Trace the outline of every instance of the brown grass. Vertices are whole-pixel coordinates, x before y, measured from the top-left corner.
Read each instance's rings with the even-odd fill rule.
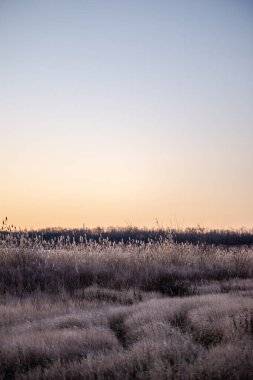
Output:
[[[88,379],[92,380],[119,379],[146,379],[150,380],[169,379],[252,379],[253,365],[253,249],[241,248],[226,250],[221,248],[185,245],[176,245],[170,242],[143,245],[82,245],[69,248],[46,250],[41,247],[17,247],[5,244],[0,249],[0,379]]]

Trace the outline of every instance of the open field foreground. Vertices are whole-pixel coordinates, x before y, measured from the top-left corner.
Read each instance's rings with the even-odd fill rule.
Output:
[[[49,379],[70,379],[107,380],[146,379],[150,380],[169,379],[253,379],[253,249],[248,247],[225,248],[205,245],[176,244],[170,241],[129,244],[114,244],[107,241],[68,245],[60,245],[45,249],[35,244],[31,246],[21,241],[17,246],[6,240],[0,243],[0,379]]]

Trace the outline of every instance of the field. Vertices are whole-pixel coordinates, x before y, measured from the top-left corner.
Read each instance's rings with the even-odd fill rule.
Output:
[[[18,239],[10,233],[3,236],[0,245],[0,379],[75,379],[104,380],[147,379],[151,380],[176,379],[253,379],[253,249],[249,246],[230,246],[203,244],[175,243],[170,237],[159,240],[119,242],[115,243],[107,239],[91,240],[80,239],[77,243],[72,239],[57,239],[57,243],[29,239],[25,234]]]

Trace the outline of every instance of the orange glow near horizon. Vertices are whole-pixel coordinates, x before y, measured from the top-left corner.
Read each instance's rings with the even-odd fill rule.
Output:
[[[168,197],[160,192],[160,196],[147,194],[146,199],[142,196],[134,198],[125,194],[117,197],[104,199],[100,198],[99,194],[85,197],[72,197],[52,194],[44,197],[29,194],[28,197],[22,196],[5,199],[4,207],[1,207],[2,217],[7,215],[10,223],[18,227],[31,229],[51,227],[74,228],[101,226],[99,227],[120,226],[125,227],[130,225],[140,227],[157,227],[157,220],[161,227],[182,228],[201,226],[206,228],[235,229],[243,227],[251,229],[252,210],[238,202],[234,201],[231,208],[228,199],[207,199],[198,195],[194,197],[190,194],[185,195],[182,193]]]
[[[253,228],[253,148],[253,92],[253,6],[246,2],[191,2],[184,0],[177,2],[158,1],[154,2],[103,2],[99,1],[53,2],[45,0],[40,2],[2,2],[0,14],[0,42],[2,58],[0,64],[0,219],[8,216],[10,223],[22,228],[69,227],[122,226],[157,227],[156,219],[162,227],[185,228],[198,225],[209,228]]]

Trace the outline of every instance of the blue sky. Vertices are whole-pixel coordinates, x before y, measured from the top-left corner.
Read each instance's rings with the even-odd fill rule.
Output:
[[[252,145],[253,131],[253,6],[251,1],[58,1],[24,1],[0,1],[0,118],[1,138],[0,145],[2,184],[0,191],[0,208],[14,223],[23,227],[98,225],[123,225],[128,224],[152,226],[157,218],[164,225],[178,224],[184,226],[201,224],[210,227],[253,227],[253,177],[252,173],[253,153]]]

